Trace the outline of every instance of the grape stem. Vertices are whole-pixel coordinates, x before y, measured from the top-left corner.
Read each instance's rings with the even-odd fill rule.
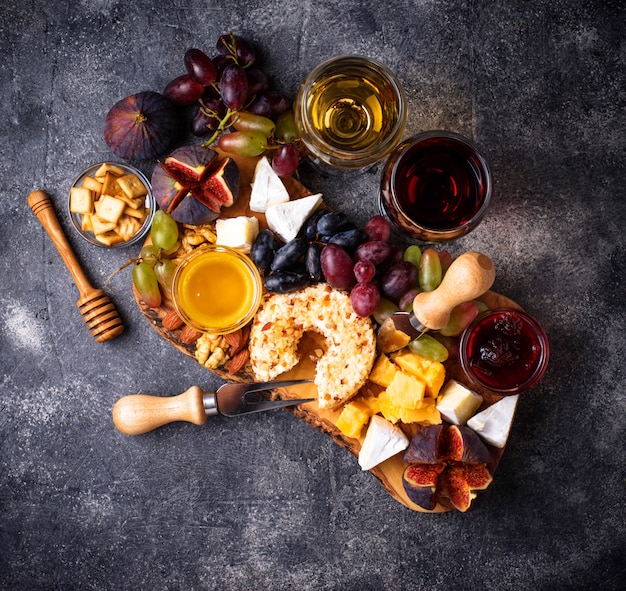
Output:
[[[217,127],[214,131],[210,138],[203,143],[203,147],[210,147],[215,141],[224,131],[232,126],[234,120],[231,120],[233,115],[237,112],[229,108],[228,107],[226,113],[220,121]]]

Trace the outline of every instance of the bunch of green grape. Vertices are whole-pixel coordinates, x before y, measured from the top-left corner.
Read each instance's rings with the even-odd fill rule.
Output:
[[[192,108],[191,130],[194,135],[201,137],[210,136],[203,143],[208,148],[217,138],[219,147],[226,152],[243,156],[255,157],[264,154],[268,156],[276,173],[280,176],[290,176],[295,173],[300,162],[299,137],[294,118],[291,101],[283,94],[269,87],[270,78],[258,65],[256,52],[249,40],[229,32],[218,38],[215,48],[217,53],[212,58],[201,49],[193,48],[187,50],[183,60],[186,72],[170,81],[163,92],[175,105]]]
[[[176,263],[167,257],[177,248],[179,232],[177,222],[168,214],[162,210],[157,210],[154,216],[151,229],[151,244],[143,247],[138,258],[133,266],[132,277],[133,284],[146,306],[153,308],[161,307],[162,296],[171,297],[172,280],[176,269]]]

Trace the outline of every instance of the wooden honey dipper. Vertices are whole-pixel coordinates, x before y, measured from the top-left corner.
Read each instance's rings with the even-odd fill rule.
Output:
[[[103,290],[92,287],[86,277],[60,225],[49,196],[41,190],[35,190],[28,195],[28,204],[50,237],[62,258],[72,277],[79,291],[80,295],[77,305],[89,330],[97,342],[104,342],[112,339],[124,332],[124,327],[120,317],[109,297]]]

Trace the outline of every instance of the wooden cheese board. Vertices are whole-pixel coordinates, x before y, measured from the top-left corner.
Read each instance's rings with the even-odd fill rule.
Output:
[[[312,427],[329,436],[339,445],[358,457],[364,434],[358,440],[346,436],[335,426],[340,410],[320,409],[316,401],[291,407],[289,411]],[[420,512],[427,512],[409,499],[402,485],[402,475],[406,466],[403,460],[403,453],[399,453],[370,470],[392,497],[409,509]],[[163,319],[173,307],[173,303],[165,298],[160,308],[153,309],[146,306],[135,289],[135,299],[141,311],[159,335],[172,346],[195,360],[196,343],[185,343],[181,337],[182,329],[168,331],[163,325]],[[279,376],[279,380],[312,379],[315,372],[315,363],[325,346],[322,335],[311,332],[305,334],[297,346],[301,361],[292,369]],[[258,159],[235,157],[240,173],[240,184],[238,196],[234,205],[224,211],[224,217],[234,217],[242,215],[258,217],[261,229],[267,227],[263,214],[252,213],[249,208],[250,185]],[[275,399],[317,397],[317,391],[313,382],[292,388],[276,390],[270,394]],[[490,291],[479,298],[491,308],[506,307],[521,309],[519,305],[503,295]],[[245,368],[234,375],[229,374],[226,366],[208,370],[226,381],[254,382],[251,372]],[[454,378],[463,383],[464,379],[457,357],[453,352],[445,363],[446,379]],[[284,180],[292,200],[310,195],[311,191],[292,177]],[[493,474],[505,450],[490,446],[491,460],[488,467]],[[480,410],[489,406],[502,397],[487,390],[477,390],[484,400]],[[378,394],[383,388],[369,382],[362,388],[368,393]],[[403,428],[410,439],[418,427],[404,424]],[[440,503],[432,513],[449,511],[450,507]],[[360,468],[355,460],[355,470]]]

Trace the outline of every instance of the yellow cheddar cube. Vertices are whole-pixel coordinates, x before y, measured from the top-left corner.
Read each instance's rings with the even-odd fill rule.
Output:
[[[399,408],[399,416],[401,421],[406,424],[413,423],[419,423],[424,425],[441,424],[442,420],[441,416],[434,404],[430,404],[418,409],[413,409]]]
[[[358,401],[363,403],[369,410],[370,417],[380,412],[380,402],[377,396],[363,396],[358,399]]]
[[[91,190],[81,187],[72,187],[70,190],[70,212],[78,214],[91,214],[94,210],[94,195]]]
[[[416,377],[404,371],[396,371],[392,380],[386,390],[386,392],[395,405],[406,408],[415,409],[420,407],[425,394],[425,383],[420,380]]]
[[[386,355],[381,354],[376,361],[368,379],[374,383],[385,388],[389,386],[397,370],[396,366],[392,363]]]
[[[368,405],[359,400],[354,400],[346,405],[342,410],[336,422],[337,428],[348,437],[359,438],[363,428],[368,422],[372,414]]]
[[[392,357],[394,363],[395,363],[405,371],[415,376],[425,383],[426,388],[425,395],[431,398],[436,398],[442,386],[445,379],[445,368],[442,363],[425,358],[409,351],[404,351],[396,354]]]
[[[96,212],[97,216],[103,221],[107,221],[116,224],[119,220],[126,206],[124,202],[117,198],[109,195],[103,195],[95,204]]]

